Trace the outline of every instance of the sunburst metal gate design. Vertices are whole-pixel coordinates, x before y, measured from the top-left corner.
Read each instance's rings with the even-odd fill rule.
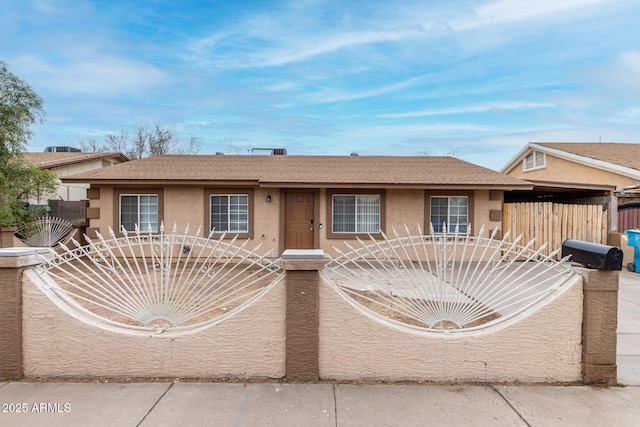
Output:
[[[72,309],[79,310],[109,324],[136,330],[175,330],[214,324],[241,310],[263,295],[283,278],[283,273],[279,268],[279,260],[270,258],[270,252],[259,254],[260,245],[248,250],[249,239],[239,244],[236,237],[225,240],[224,234],[214,238],[213,232],[206,237],[200,236],[200,228],[191,236],[188,225],[182,235],[177,234],[175,224],[171,233],[165,233],[165,226],[161,225],[159,233],[144,232],[137,229],[132,234],[122,229],[122,237],[118,237],[109,228],[110,240],[98,235],[98,239],[84,246],[75,241],[73,250],[62,245],[63,253],[53,253],[40,268],[40,273],[50,286],[48,292]]]
[[[497,240],[495,231],[487,238],[483,237],[484,226],[477,237],[457,233],[435,233],[431,225],[429,234],[424,234],[419,226],[418,235],[411,235],[407,226],[403,237],[393,230],[393,238],[388,238],[383,232],[381,240],[371,237],[369,242],[358,239],[358,245],[347,245],[349,251],[344,252],[334,247],[339,255],[330,259],[323,271],[323,278],[353,306],[378,319],[420,330],[449,333],[481,329],[513,317],[538,303],[553,292],[560,289],[574,273],[566,264],[567,258],[555,261],[557,250],[548,255],[544,255],[546,244],[536,250],[531,250],[534,240],[523,246],[519,246],[520,238],[508,243],[509,232]]]
[[[32,247],[54,247],[62,243],[66,243],[73,231],[73,226],[70,222],[60,218],[46,216],[28,223],[19,228],[14,234],[19,240]]]

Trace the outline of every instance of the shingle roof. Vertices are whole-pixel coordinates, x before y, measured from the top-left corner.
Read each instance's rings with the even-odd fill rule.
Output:
[[[534,143],[537,145],[570,153],[593,159],[604,161],[612,164],[640,170],[640,144],[620,143]]]
[[[164,155],[127,162],[107,168],[93,170],[65,178],[64,182],[114,183],[139,182],[209,182],[213,181],[247,183],[259,185],[320,185],[333,186],[374,185],[397,186],[446,186],[530,188],[530,183],[451,157],[438,157],[416,156],[409,157],[391,156],[297,156],[291,155],[275,156],[227,155]]]
[[[32,152],[28,153],[24,153],[24,158],[30,163],[42,169],[49,169],[74,164],[102,159],[112,158],[116,158],[124,162],[128,160],[125,156],[120,153],[113,153],[97,152],[93,153],[83,152]]]

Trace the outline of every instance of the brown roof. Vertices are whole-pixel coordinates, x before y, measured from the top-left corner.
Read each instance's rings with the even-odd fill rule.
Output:
[[[617,165],[640,170],[640,144],[620,143],[533,143],[537,145],[570,153],[606,162]]]
[[[389,156],[295,156],[291,155],[277,156],[225,155],[163,155],[122,163],[106,168],[94,170],[64,178],[64,182],[120,183],[135,181],[139,183],[199,183],[224,182],[268,186],[321,185],[330,186],[440,186],[508,188],[532,188],[530,183],[451,157],[438,157],[416,156],[409,157]]]
[[[28,153],[24,153],[24,158],[30,163],[42,169],[50,169],[74,164],[110,158],[115,158],[124,162],[128,160],[123,154],[119,153],[91,152],[32,152]]]

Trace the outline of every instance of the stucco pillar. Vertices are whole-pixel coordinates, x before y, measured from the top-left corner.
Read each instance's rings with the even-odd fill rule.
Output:
[[[282,255],[282,267],[286,272],[286,352],[285,375],[287,379],[296,381],[318,381],[319,375],[319,272],[324,264],[324,252],[320,250],[285,250]]]
[[[616,351],[617,339],[618,288],[619,276],[619,271],[581,270],[584,280],[582,346],[583,380],[585,384],[601,384],[614,385],[617,381]]]
[[[0,380],[10,380],[23,378],[22,331],[22,275],[24,269],[41,263],[38,253],[48,253],[50,249],[42,248],[0,248]]]
[[[0,248],[8,248],[14,246],[13,242],[14,236],[14,232],[18,229],[15,227],[6,227],[2,226],[4,227],[0,227]]]

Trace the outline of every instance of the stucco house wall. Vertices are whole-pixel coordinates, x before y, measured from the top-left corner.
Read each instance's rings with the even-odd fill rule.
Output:
[[[519,179],[528,180],[559,182],[569,183],[570,182],[599,185],[604,184],[615,185],[617,189],[622,189],[628,186],[636,184],[637,180],[623,175],[599,169],[586,165],[563,159],[547,154],[546,157],[546,167],[527,171],[523,170],[522,163],[509,171],[508,175]]]
[[[207,186],[168,185],[161,187],[136,186],[132,187],[95,186],[94,190],[99,188],[99,197],[90,199],[90,226],[88,233],[90,237],[95,236],[95,231],[100,232],[106,239],[109,227],[117,232],[119,217],[115,188],[122,191],[161,190],[163,199],[161,217],[165,225],[165,229],[170,231],[175,223],[180,235],[188,224],[193,231],[202,225],[202,235],[209,234],[207,219],[208,208],[205,204],[205,190],[215,188]],[[392,239],[394,227],[400,236],[404,236],[406,224],[411,234],[418,234],[418,223],[425,233],[429,232],[429,215],[426,211],[426,203],[432,192],[421,189],[385,189],[385,226],[383,231]],[[280,202],[282,197],[281,189],[253,187],[253,235],[249,247],[261,244],[264,251],[272,250],[274,255],[279,255],[284,248],[282,229],[283,206]],[[481,227],[485,226],[485,237],[494,229],[501,230],[501,216],[496,220],[491,218],[491,211],[501,212],[502,204],[502,192],[483,190],[470,191],[473,209],[471,215],[472,235],[477,235]],[[357,240],[346,235],[332,238],[328,237],[326,221],[327,215],[331,215],[331,208],[326,189],[318,189],[318,206],[319,218],[314,225],[317,229],[317,247],[323,249],[330,255],[337,255],[334,246],[343,251],[349,251],[346,242],[357,246]],[[437,194],[447,194],[447,191],[438,190]],[[266,202],[269,195],[271,202]],[[234,237],[229,233],[228,238]]]
[[[248,212],[248,231],[239,234],[241,239],[251,238],[250,246],[262,244],[264,250],[273,250],[274,256],[290,248],[324,249],[328,254],[335,254],[333,246],[346,250],[345,241],[355,243],[358,237],[368,239],[367,232],[344,232],[333,227],[333,205],[337,199],[342,203],[341,225],[356,231],[356,223],[364,229],[373,225],[392,238],[394,228],[403,235],[407,224],[410,234],[418,234],[418,223],[424,232],[429,232],[432,197],[440,197],[439,216],[471,223],[471,233],[475,235],[483,225],[489,230],[502,230],[501,210],[505,191],[533,188],[531,184],[451,157],[331,156],[174,156],[149,158],[128,162],[108,168],[81,173],[64,179],[68,183],[90,182],[91,187],[87,194],[90,204],[87,213],[90,223],[87,233],[91,238],[97,231],[104,235],[109,226],[119,232],[121,195],[129,195],[129,226],[136,218],[135,209],[141,209],[144,194],[155,194],[152,204],[165,227],[177,226],[180,233],[188,223],[193,229],[203,225],[203,234],[209,234],[211,196],[232,210],[231,198],[225,199],[225,194],[240,194],[242,202],[236,208]],[[356,200],[361,200],[363,210],[356,213]],[[465,213],[453,204],[459,202],[468,209]],[[467,201],[461,202],[450,197],[463,197]],[[370,200],[358,196],[376,195]],[[382,233],[375,233],[376,238],[382,237]],[[221,221],[231,221],[230,216]],[[231,222],[226,227],[233,229]]]

